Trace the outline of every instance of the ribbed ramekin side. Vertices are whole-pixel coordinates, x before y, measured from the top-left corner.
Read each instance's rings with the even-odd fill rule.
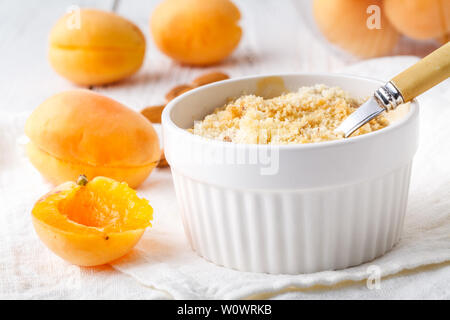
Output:
[[[239,190],[224,188],[200,182],[179,174],[176,170],[172,170],[178,200],[181,207],[181,215],[186,233],[192,247],[199,255],[217,264],[244,271],[297,274],[344,268],[371,260],[389,251],[399,239],[406,209],[411,163],[387,174],[387,175],[355,184],[315,190],[283,191],[271,191]]]

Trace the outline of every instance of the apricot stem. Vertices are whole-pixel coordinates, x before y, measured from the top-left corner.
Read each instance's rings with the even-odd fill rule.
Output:
[[[77,184],[80,186],[85,186],[88,182],[88,180],[86,176],[82,174],[81,176],[80,174],[77,180]]]

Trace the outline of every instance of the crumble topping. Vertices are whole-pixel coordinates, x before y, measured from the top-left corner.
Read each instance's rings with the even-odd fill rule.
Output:
[[[237,143],[250,144],[300,144],[342,139],[344,134],[334,132],[335,128],[353,112],[365,100],[358,100],[351,97],[348,93],[337,87],[328,87],[324,85],[317,85],[308,87],[302,87],[296,92],[288,93],[274,98],[268,99],[253,95],[245,95],[231,101],[224,106],[216,109],[212,114],[208,115],[201,121],[196,121],[193,128],[188,129],[191,133],[212,139]],[[353,135],[361,135],[386,127],[389,123],[385,117],[379,116],[356,131]]]

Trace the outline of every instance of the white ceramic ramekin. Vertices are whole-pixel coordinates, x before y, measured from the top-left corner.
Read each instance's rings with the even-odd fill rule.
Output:
[[[170,165],[186,234],[192,247],[199,255],[217,264],[244,271],[297,274],[344,268],[371,260],[389,251],[400,238],[407,202],[411,165],[418,141],[418,104],[414,101],[390,126],[376,132],[344,140],[311,144],[279,146],[237,144],[212,140],[193,135],[185,130],[216,108],[225,104],[229,98],[237,97],[245,93],[274,94],[281,90],[295,91],[302,86],[321,84],[340,87],[356,97],[368,97],[382,82],[353,76],[322,74],[286,74],[273,76],[256,76],[218,82],[191,91],[173,100],[164,110],[162,117],[165,154]]]

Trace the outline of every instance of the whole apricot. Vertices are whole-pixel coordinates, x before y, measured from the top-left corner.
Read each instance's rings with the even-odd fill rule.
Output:
[[[329,41],[358,57],[366,58],[385,55],[391,52],[398,42],[399,34],[382,13],[382,0],[314,0],[313,6],[314,16],[320,30]]]
[[[144,35],[136,25],[122,17],[112,13],[91,9],[81,9],[80,11],[64,15],[52,29],[50,34],[49,61],[55,71],[72,82],[82,85],[99,85],[114,82],[130,76],[141,67],[145,54],[146,45]]]
[[[238,24],[240,13],[237,7],[230,0],[165,0],[157,6],[151,17],[151,32],[157,45],[162,52],[178,62],[191,65],[208,65],[216,63],[224,59],[232,53],[239,43],[242,32]]]
[[[36,233],[46,246],[56,254],[70,263],[82,266],[95,266],[105,264],[121,257],[131,250],[139,240],[147,227],[151,225],[153,210],[147,200],[139,198],[134,191],[125,184],[103,177],[97,177],[90,182],[81,180],[82,183],[67,182],[57,187],[37,201],[32,210],[32,220]]]
[[[143,182],[148,176],[156,165],[160,158],[160,148],[157,134],[152,125],[144,116],[105,96],[86,90],[73,90],[54,95],[36,108],[27,120],[25,127],[25,131],[30,140],[27,146],[27,154],[32,163],[46,179],[56,185],[68,181],[74,181],[81,173],[91,179],[99,175],[109,177],[120,182],[124,181],[134,188]]]
[[[403,34],[415,39],[421,39],[438,38],[450,32],[450,1],[446,0],[384,0],[384,8],[386,15],[397,30]]]

